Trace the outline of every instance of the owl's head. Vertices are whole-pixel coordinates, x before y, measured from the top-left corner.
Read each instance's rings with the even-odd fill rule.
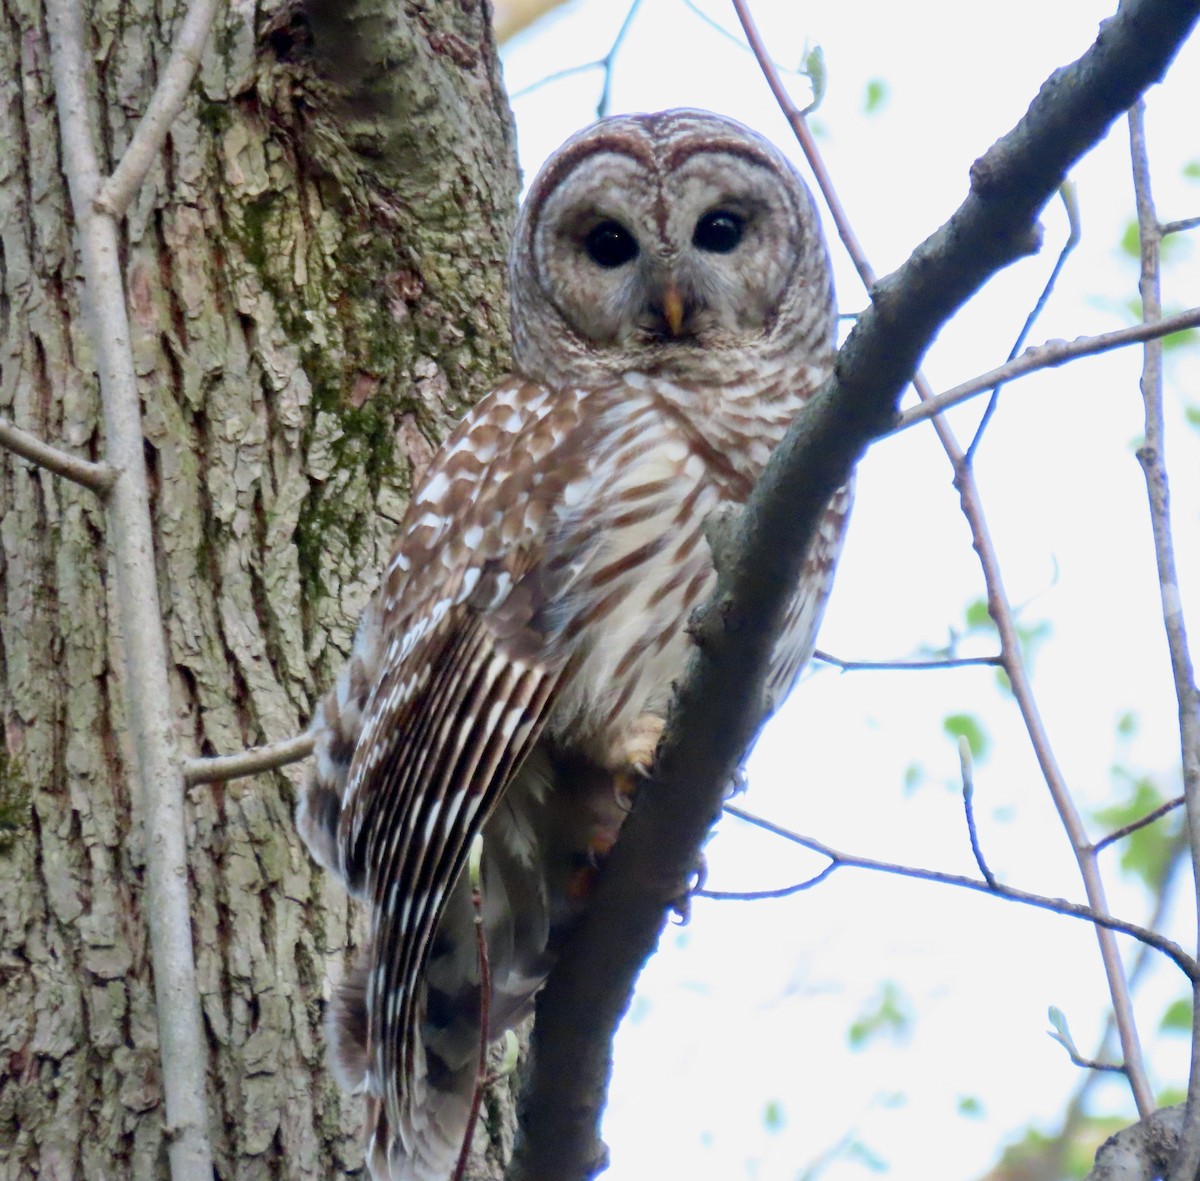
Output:
[[[731,119],[696,109],[605,118],[571,138],[549,159],[532,185],[519,218],[510,258],[514,360],[521,374],[549,384],[592,382],[639,370],[684,379],[717,379],[732,360],[775,368],[794,354],[827,350],[832,340],[833,320],[829,261],[811,196],[789,161],[765,139]]]

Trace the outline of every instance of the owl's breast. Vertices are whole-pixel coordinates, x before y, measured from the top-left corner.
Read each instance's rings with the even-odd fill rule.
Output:
[[[709,597],[715,578],[702,524],[723,498],[723,488],[704,458],[681,433],[652,416],[622,432],[579,487],[568,486],[559,523],[549,549],[550,563],[570,555],[575,571],[568,588],[550,607],[550,642],[569,671],[549,723],[551,735],[601,764],[615,768],[622,762],[618,754],[645,714],[665,717],[674,683],[684,672],[691,642],[685,627],[693,610]]]

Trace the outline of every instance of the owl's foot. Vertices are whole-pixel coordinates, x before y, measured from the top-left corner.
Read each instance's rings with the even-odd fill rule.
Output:
[[[655,754],[665,726],[665,720],[653,714],[644,714],[638,720],[630,732],[625,735],[614,760],[613,790],[616,803],[623,812],[628,813],[641,783],[651,777]]]
[[[650,777],[656,752],[665,727],[665,719],[654,714],[643,714],[625,737],[620,752],[619,767],[627,768],[632,773],[643,779]]]
[[[679,925],[687,925],[690,921],[691,899],[698,891],[702,890],[707,879],[708,871],[706,855],[701,851],[697,855],[689,881],[680,895],[672,902],[671,907]]]

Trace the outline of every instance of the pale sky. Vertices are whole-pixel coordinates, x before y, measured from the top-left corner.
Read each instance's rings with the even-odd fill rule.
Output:
[[[784,902],[696,903],[692,925],[669,933],[620,1035],[606,1135],[612,1151],[611,1181],[664,1177],[790,1181],[841,1143],[820,1177],[840,1181],[873,1176],[958,1181],[984,1173],[1003,1142],[1032,1123],[1051,1131],[1080,1073],[1046,1034],[1048,1005],[1064,1009],[1082,1052],[1092,1052],[1108,1003],[1093,932],[1086,925],[964,892],[845,870],[815,890]],[[1060,764],[1083,807],[1124,799],[1114,763],[1178,792],[1178,737],[1135,442],[1141,432],[1140,353],[1130,350],[1025,379],[1007,390],[979,455],[978,477],[1010,594],[1025,623],[1051,625],[1034,661],[1035,688]],[[778,62],[797,66],[808,42],[824,48],[829,91],[815,120],[829,167],[876,271],[890,271],[962,201],[970,163],[1019,118],[1047,74],[1086,49],[1110,3],[967,5],[944,0],[757,2],[754,12]],[[1016,714],[989,670],[840,674],[825,667],[802,683],[754,752],[746,807],[849,851],[959,872],[974,872],[958,792],[958,750],[942,728],[946,714],[976,714],[991,742],[976,771],[977,806],[985,854],[1006,883],[1081,900],[1079,877]],[[942,452],[928,426],[876,445],[862,466],[855,519],[819,646],[844,658],[894,659],[943,643],[984,589]],[[715,108],[755,127],[800,158],[752,59],[677,0],[644,0],[613,72],[612,112],[686,105]],[[1137,271],[1118,245],[1133,212],[1125,123],[1076,170],[1085,236],[1030,340],[1098,333],[1130,323]],[[943,334],[924,365],[935,388],[945,388],[1002,362],[1067,233],[1059,208],[1045,214],[1046,250],[999,276]],[[1200,183],[1182,171],[1200,158],[1200,44],[1194,39],[1149,102],[1148,124],[1160,217],[1165,221],[1200,213]],[[1193,345],[1170,359],[1167,427],[1183,600],[1194,632],[1200,632],[1200,432],[1183,415],[1200,406],[1200,349]],[[628,9],[624,1],[579,0],[505,47],[506,82],[513,93],[557,70],[604,55]],[[594,118],[602,77],[596,70],[543,86],[513,102],[527,178],[565,137]],[[785,843],[726,819],[709,848],[710,886],[720,890],[786,885],[817,868]],[[1137,997],[1141,1031],[1156,1088],[1186,1085],[1185,1039],[1155,1033],[1164,1006],[1186,990],[1177,969],[1159,968]],[[847,1030],[890,982],[913,1018],[905,1034],[851,1049]],[[1196,242],[1180,241],[1165,274],[1165,303],[1173,310],[1200,302]],[[1149,911],[1144,891],[1119,879],[1114,850],[1105,865],[1113,910],[1137,922]],[[843,251],[833,242],[841,308],[852,313],[865,298]],[[1188,947],[1196,929],[1185,890],[1169,930]],[[1131,1111],[1124,1087],[1108,1083],[1098,1096],[1102,1110]],[[706,13],[733,32],[737,19],[722,0],[698,0]],[[864,99],[873,79],[886,84],[885,102],[867,114]],[[969,438],[981,404],[955,415],[960,437]],[[1137,734],[1118,739],[1116,720],[1135,712]]]

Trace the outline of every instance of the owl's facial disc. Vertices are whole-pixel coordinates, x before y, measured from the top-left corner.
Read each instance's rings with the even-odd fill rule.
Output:
[[[788,163],[765,141],[728,120],[698,112],[620,117],[599,123],[568,142],[539,174],[524,208],[513,254],[514,356],[523,372],[562,380],[640,370],[691,377],[728,372],[730,364],[768,358],[771,364],[807,342],[805,311],[811,301],[829,301],[825,257],[810,198]]]

